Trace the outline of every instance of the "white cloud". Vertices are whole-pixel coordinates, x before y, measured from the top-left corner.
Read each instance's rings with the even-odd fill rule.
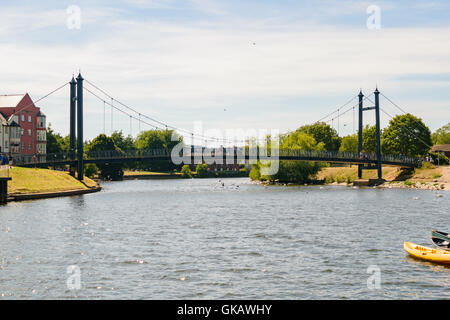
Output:
[[[363,28],[337,28],[322,26],[305,26],[300,23],[291,25],[269,25],[256,21],[204,26],[199,24],[171,24],[152,21],[142,22],[119,19],[116,15],[114,19],[102,19],[103,27],[110,32],[101,34],[81,44],[67,42],[49,45],[19,42],[0,45],[0,60],[9,62],[2,66],[0,77],[3,93],[27,91],[38,97],[70,78],[71,74],[81,68],[85,77],[103,87],[119,99],[139,107],[144,112],[178,126],[196,120],[208,121],[209,125],[224,126],[223,114],[202,116],[204,111],[231,105],[242,109],[242,117],[233,116],[229,121],[244,128],[249,126],[249,119],[263,127],[293,128],[306,122],[315,120],[333,108],[323,101],[322,96],[350,97],[361,87],[371,92],[377,82],[381,90],[388,88],[392,95],[405,89],[425,91],[432,88],[430,83],[411,82],[395,80],[399,74],[450,73],[450,28],[421,28],[369,30]],[[63,132],[67,131],[66,115],[60,103],[65,103],[61,94],[61,100],[41,104],[56,129]],[[62,19],[53,12],[39,12],[30,24],[36,27],[60,24]],[[417,114],[426,120],[435,121],[443,117],[450,118],[448,109],[423,110],[412,104]],[[84,10],[90,17],[89,22],[93,24],[96,16],[105,18],[115,14],[111,11]],[[99,110],[87,106],[86,113],[96,114],[95,124],[89,130],[88,136],[98,133]],[[251,115],[246,111],[249,107],[256,108],[258,101],[266,101],[260,114]],[[316,96],[316,102],[301,105],[302,98]],[[288,98],[290,103],[267,105],[279,98]],[[16,15],[2,17],[17,27]],[[346,99],[336,98],[336,107]],[[27,14],[21,17],[18,21],[26,21]],[[129,122],[124,119],[125,132]]]

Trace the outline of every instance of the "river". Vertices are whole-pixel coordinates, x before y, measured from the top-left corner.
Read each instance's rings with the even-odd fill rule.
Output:
[[[431,246],[430,231],[434,228],[450,231],[450,192],[438,192],[444,196],[438,197],[434,191],[399,189],[357,189],[339,186],[263,186],[251,183],[247,178],[222,179],[223,185],[218,179],[142,180],[103,183],[103,192],[88,195],[13,203],[0,207],[0,299],[320,299],[421,299],[450,298],[450,268],[416,260],[407,256],[403,249],[403,241],[409,241]],[[80,289],[73,289],[73,283],[80,283]]]

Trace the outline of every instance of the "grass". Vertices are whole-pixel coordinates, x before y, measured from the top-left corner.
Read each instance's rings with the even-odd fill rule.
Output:
[[[72,177],[67,172],[45,169],[29,168],[13,167],[10,171],[10,176],[12,180],[8,182],[8,193],[12,194],[31,193],[45,193],[65,191],[86,189],[97,186],[96,182],[86,177],[83,181],[83,183]]]
[[[434,168],[419,168],[415,169],[414,175],[411,179],[414,181],[427,181],[429,182],[435,179],[442,177],[442,168],[436,167],[432,167]]]
[[[441,178],[443,175],[442,167],[426,166],[425,167],[402,171],[395,167],[382,167],[383,174],[383,178],[389,181],[408,181],[406,184],[418,182],[431,182],[435,179]],[[332,183],[334,182],[341,183],[345,182],[349,184],[357,179],[357,166],[356,165],[349,167],[324,167],[317,175],[317,179],[321,180],[325,180],[326,183]],[[362,179],[377,179],[377,170],[364,170]]]
[[[340,183],[351,183],[358,178],[358,170],[357,166],[352,166],[350,167],[326,167],[321,170],[317,175],[317,179],[321,180],[325,180],[326,183],[331,183],[335,182]],[[377,178],[377,170],[363,170],[363,179],[373,179]],[[384,177],[396,175],[397,169],[393,167],[382,167]]]

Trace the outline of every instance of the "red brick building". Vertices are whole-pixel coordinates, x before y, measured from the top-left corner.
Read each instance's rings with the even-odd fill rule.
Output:
[[[40,108],[36,107],[29,95],[26,92],[25,94],[11,95],[0,95],[0,112],[7,118],[13,120],[18,123],[21,129],[20,138],[19,153],[23,155],[46,154],[46,117],[40,110]]]

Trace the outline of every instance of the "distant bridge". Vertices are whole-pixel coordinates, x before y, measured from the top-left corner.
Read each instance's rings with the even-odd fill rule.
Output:
[[[318,151],[280,149],[278,157],[269,157],[264,154],[256,154],[237,148],[223,148],[221,153],[214,155],[207,160],[212,160],[219,164],[244,164],[247,162],[266,160],[316,161],[321,162],[341,163],[367,165],[376,165],[379,163],[375,154],[371,155],[360,156],[356,153],[348,152]],[[142,151],[138,150],[126,151],[122,152],[118,151],[106,151],[92,152],[88,153],[83,156],[83,162],[98,164],[131,162],[148,161],[172,161],[171,152],[169,149],[153,149]],[[74,166],[78,164],[78,157],[71,156],[69,152],[56,154],[38,155],[36,158],[28,156],[18,157],[14,159],[14,165],[26,167],[45,167],[69,165]],[[422,162],[419,158],[394,155],[381,155],[381,163],[384,165],[404,167],[420,167]],[[189,162],[184,164],[199,163],[206,160],[203,156],[203,151],[198,152],[192,152],[184,157],[186,161],[189,157]],[[178,155],[182,158],[182,152]]]

